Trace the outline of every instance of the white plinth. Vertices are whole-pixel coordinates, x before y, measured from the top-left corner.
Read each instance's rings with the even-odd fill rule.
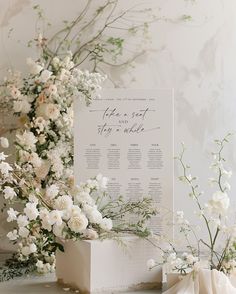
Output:
[[[56,273],[58,281],[71,287],[80,290],[80,293],[104,293],[114,291],[133,291],[137,289],[144,289],[161,288],[161,280],[162,278],[161,269],[156,268],[151,271],[148,270],[146,264],[148,259],[152,258],[157,259],[158,255],[157,249],[147,241],[134,237],[124,238],[129,244],[125,249],[115,241],[111,240],[100,241],[96,240],[90,241],[68,241],[64,244],[65,252],[57,252],[56,261]]]

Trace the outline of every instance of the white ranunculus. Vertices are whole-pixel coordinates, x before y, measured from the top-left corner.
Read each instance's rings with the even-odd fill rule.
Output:
[[[72,205],[71,209],[70,210],[71,216],[78,216],[81,212],[81,211],[80,207],[76,205]]]
[[[11,222],[17,220],[17,215],[20,213],[12,208],[9,208],[7,212],[8,215],[7,222]]]
[[[100,224],[102,221],[102,214],[98,211],[96,207],[88,206],[90,205],[85,205],[84,208],[87,216],[91,223]]]
[[[54,199],[58,194],[59,193],[59,189],[57,185],[55,184],[53,184],[47,187],[45,192],[45,196],[50,199]]]
[[[54,224],[53,229],[53,231],[54,235],[60,238],[65,238],[65,235],[63,231],[66,227],[66,224],[64,222],[60,225]]]
[[[8,139],[4,137],[0,137],[0,143],[2,148],[8,148],[9,147],[9,143]]]
[[[43,70],[41,73],[40,77],[40,81],[43,83],[45,83],[49,80],[52,75],[52,72],[48,70]]]
[[[38,218],[39,212],[37,208],[37,204],[28,202],[26,205],[25,209],[24,207],[24,212],[29,219],[30,220],[36,220],[37,216]]]
[[[67,210],[71,209],[72,205],[73,205],[73,201],[71,197],[67,195],[62,195],[64,196],[59,196],[55,201],[54,207],[59,210]]]
[[[81,192],[77,195],[76,194],[75,198],[78,203],[85,204],[93,205],[94,204],[94,200],[89,194],[89,193],[83,191]]]
[[[84,216],[86,215],[81,214],[78,216],[72,216],[70,220],[68,222],[68,227],[74,232],[79,233],[83,231],[87,228],[88,224],[88,219]]]
[[[43,69],[43,67],[39,64],[34,61],[30,58],[26,58],[28,59],[26,60],[28,67],[29,65],[29,70],[31,74],[36,75],[40,73]]]
[[[100,225],[101,228],[106,231],[110,231],[112,229],[113,225],[112,220],[108,218],[103,218],[99,225]]]
[[[17,239],[19,237],[17,231],[18,230],[14,230],[10,232],[7,234],[7,236],[9,239],[9,240],[13,241]]]
[[[29,230],[28,229],[24,227],[20,227],[19,230],[19,235],[24,238],[27,238],[29,234]]]
[[[28,217],[25,215],[19,215],[17,219],[17,223],[19,227],[24,227],[28,225],[29,223]]]
[[[56,210],[52,210],[49,214],[50,224],[53,225],[55,224],[59,226],[62,225],[62,215],[61,211]]]
[[[4,197],[5,199],[9,199],[11,200],[17,196],[17,195],[13,188],[9,186],[5,186],[5,188],[3,190]]]
[[[208,205],[208,209],[209,209],[211,213],[221,214],[225,214],[226,213],[228,209],[230,204],[230,200],[227,194],[227,193],[219,191],[218,191],[213,194],[212,199],[209,200]]]

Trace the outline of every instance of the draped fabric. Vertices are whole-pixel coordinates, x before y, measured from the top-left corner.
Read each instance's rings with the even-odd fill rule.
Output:
[[[172,287],[163,293],[166,294],[236,294],[236,287],[234,287],[231,281],[228,276],[223,273],[216,270],[202,269],[197,270],[199,271],[194,271],[185,276],[185,277]]]

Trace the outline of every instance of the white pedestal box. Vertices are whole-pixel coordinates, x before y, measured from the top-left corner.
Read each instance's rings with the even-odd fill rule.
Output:
[[[63,244],[65,249],[64,253],[58,251],[56,257],[56,273],[58,282],[66,285],[71,288],[80,290],[80,293],[111,293],[111,291],[131,291],[143,289],[161,289],[162,272],[160,268],[156,268],[151,271],[147,269],[147,260],[151,258],[157,259],[160,258],[158,251],[154,246],[147,241],[134,237],[128,237],[124,239],[128,247],[124,247],[113,240],[107,240],[101,241],[97,240],[87,241],[67,241]]]

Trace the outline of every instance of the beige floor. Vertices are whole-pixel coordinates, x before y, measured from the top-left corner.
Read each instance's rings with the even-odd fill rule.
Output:
[[[24,278],[20,278],[6,282],[0,283],[0,294],[14,294],[12,293],[21,294],[50,294],[55,293],[53,294],[60,293],[74,293],[76,292],[68,289],[63,289],[61,286],[57,285],[56,280],[54,275],[49,275],[45,277],[40,276],[36,276]],[[138,291],[140,292],[135,292],[135,294],[159,294],[162,292],[152,291]],[[129,292],[129,294],[134,294],[134,292]]]

